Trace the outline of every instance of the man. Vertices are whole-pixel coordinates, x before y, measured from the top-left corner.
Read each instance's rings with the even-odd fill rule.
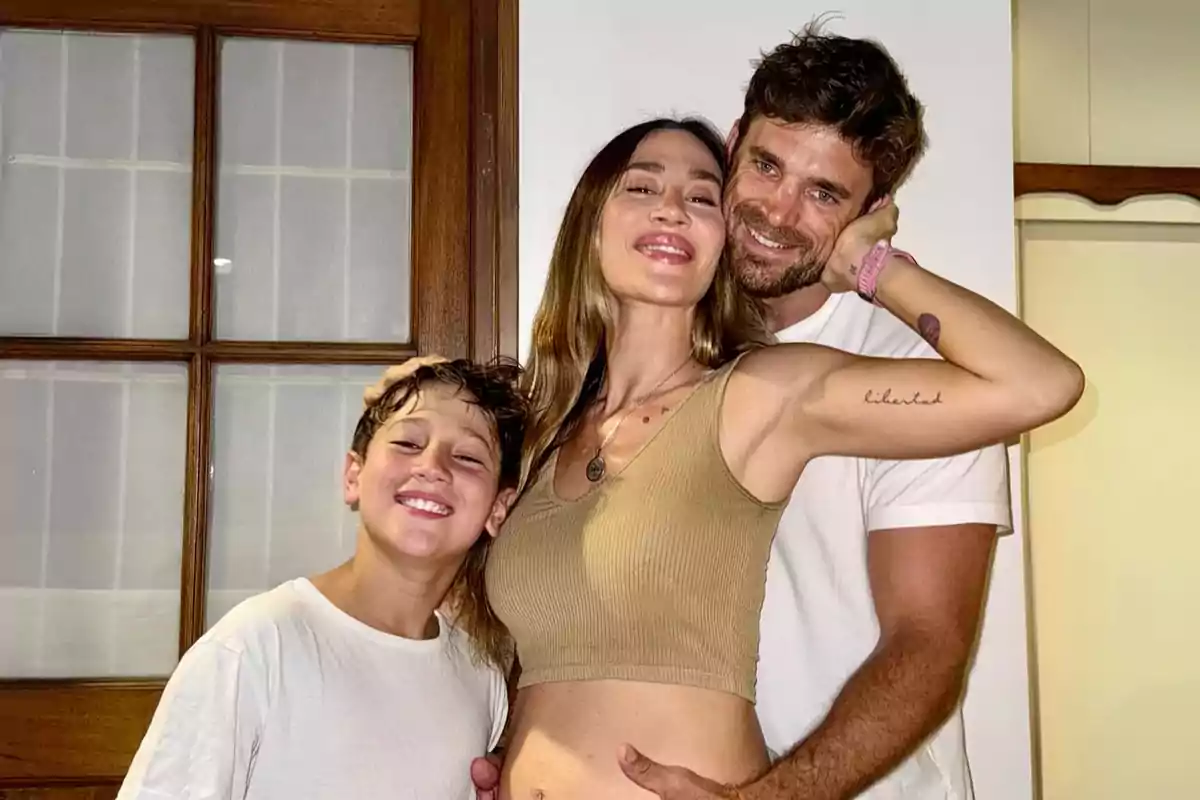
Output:
[[[996,533],[1010,524],[1005,452],[999,446],[949,459],[907,462],[825,457],[808,465],[781,521],[770,561],[762,620],[757,708],[769,748],[782,755],[764,777],[734,792],[677,767],[661,766],[631,751],[621,757],[630,779],[669,800],[711,797],[900,800],[967,800],[973,796],[958,705],[978,626]],[[931,357],[938,331],[921,331],[928,342],[886,311],[849,294],[830,295],[819,279],[839,232],[877,200],[893,193],[908,175],[925,148],[921,106],[890,56],[872,42],[822,34],[811,28],[763,58],[746,92],[744,112],[730,137],[731,168],[725,201],[732,263],[744,288],[765,301],[779,341],[812,342],[879,357]]]

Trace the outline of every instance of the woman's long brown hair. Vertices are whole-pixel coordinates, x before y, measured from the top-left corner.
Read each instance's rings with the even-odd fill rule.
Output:
[[[527,485],[556,446],[567,440],[601,391],[605,375],[605,340],[612,323],[611,296],[602,275],[596,246],[603,209],[640,142],[657,131],[680,130],[695,136],[711,153],[724,174],[725,156],[722,139],[708,123],[692,118],[677,120],[661,118],[640,123],[621,132],[599,151],[585,169],[569,201],[552,254],[547,282],[533,323],[531,348],[522,383],[531,402],[532,419],[526,433],[522,485]],[[765,329],[756,305],[739,289],[723,255],[712,284],[697,306],[692,334],[693,357],[708,368],[720,367],[740,352],[765,340]]]

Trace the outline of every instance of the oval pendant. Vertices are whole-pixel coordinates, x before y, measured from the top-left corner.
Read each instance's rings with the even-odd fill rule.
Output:
[[[606,465],[602,455],[598,454],[587,462],[585,472],[586,476],[589,481],[594,483],[600,481],[603,477],[605,473]]]

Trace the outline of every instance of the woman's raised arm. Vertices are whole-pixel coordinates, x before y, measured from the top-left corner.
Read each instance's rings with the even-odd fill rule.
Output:
[[[1012,315],[985,298],[933,274],[872,237],[897,212],[889,205],[853,223],[843,233],[822,279],[832,291],[874,292],[874,300],[918,332],[945,360],[868,358],[814,345],[779,345],[758,351],[746,371],[782,392],[775,431],[794,438],[797,449],[804,459],[829,454],[885,458],[923,458],[947,456],[1012,438],[1062,416],[1078,402],[1084,387],[1084,375],[1076,363]]]

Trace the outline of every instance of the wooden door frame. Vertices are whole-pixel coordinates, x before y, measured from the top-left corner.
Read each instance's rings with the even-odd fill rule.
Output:
[[[197,58],[195,163],[207,167],[194,173],[192,292],[208,292],[216,172],[209,120],[216,111],[213,76],[218,35],[270,36],[364,43],[417,43],[413,142],[425,141],[426,153],[448,152],[437,140],[466,141],[469,155],[461,179],[422,173],[422,163],[414,163],[413,214],[461,196],[469,215],[458,224],[446,219],[432,231],[414,222],[414,250],[424,256],[426,291],[417,293],[414,314],[415,343],[397,345],[333,345],[212,341],[212,315],[189,317],[189,342],[106,341],[7,337],[0,341],[0,359],[95,358],[150,361],[187,359],[189,370],[188,475],[200,475],[209,458],[213,381],[200,379],[217,355],[222,362],[295,363],[389,363],[430,351],[478,358],[517,357],[517,134],[517,0],[424,0],[439,4],[435,13],[419,13],[413,0],[363,4],[363,14],[346,14],[327,0],[122,0],[102,3],[91,0],[0,0],[0,26],[144,33],[183,33],[196,36]],[[44,796],[113,797],[153,711],[166,680],[62,680],[0,680],[0,798]],[[188,485],[185,514],[183,584],[179,648],[186,649],[204,630],[207,534],[196,526],[209,495],[203,486]],[[421,122],[446,81],[470,81],[469,111],[455,120],[452,135]],[[454,49],[462,70],[449,74],[420,68],[423,39]],[[430,269],[440,253],[470,268]],[[443,334],[441,323],[447,319],[459,333]]]

